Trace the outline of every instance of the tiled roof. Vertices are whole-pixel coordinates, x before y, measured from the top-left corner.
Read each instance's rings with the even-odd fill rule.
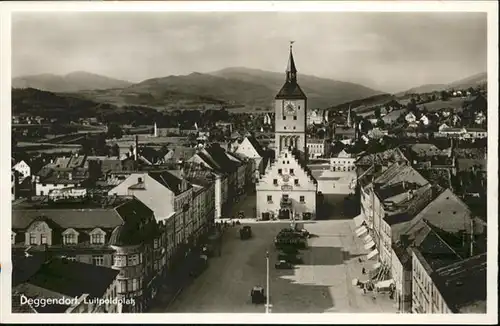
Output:
[[[26,229],[34,220],[43,220],[53,224],[53,227],[58,228],[93,229],[97,227],[105,229],[112,229],[122,224],[127,216],[120,214],[125,211],[114,209],[128,202],[137,202],[137,200],[131,197],[119,197],[112,196],[99,199],[77,200],[67,200],[56,202],[49,202],[45,197],[41,200],[34,202],[24,202],[14,206],[12,210],[12,229]]]
[[[411,184],[415,184],[421,186],[428,183],[426,179],[412,167],[406,164],[400,164],[396,163],[392,165],[374,180],[375,184],[382,184],[384,188],[390,185],[395,184],[403,182]]]
[[[120,271],[105,267],[72,261],[62,258],[54,258],[41,265],[40,269],[25,282],[17,286],[15,290],[31,298],[43,296],[50,294],[48,297],[75,297],[84,294],[89,294],[89,298],[98,298],[102,297],[118,275]]]
[[[168,171],[163,171],[159,172],[149,172],[148,175],[155,180],[173,192],[174,192],[175,195],[179,195],[182,191],[181,187],[182,183],[181,179],[170,172]]]
[[[487,279],[487,271],[486,254],[481,254],[453,264],[437,269],[434,277],[434,282],[447,305],[454,313],[486,313]]]
[[[247,137],[248,140],[260,156],[262,157],[266,156],[266,152],[265,151],[262,147],[261,145],[255,137]]]
[[[294,82],[286,82],[275,97],[277,99],[304,99],[308,98],[306,96],[298,84]]]
[[[396,148],[387,150],[380,153],[376,153],[363,156],[358,159],[356,163],[358,165],[370,165],[374,164],[381,165],[389,165],[396,162],[408,162],[408,160],[397,146]]]
[[[471,220],[471,213],[467,205],[460,200],[450,189],[445,189],[416,216],[416,219],[424,219],[440,229],[447,232],[456,233],[462,230],[470,230]]]

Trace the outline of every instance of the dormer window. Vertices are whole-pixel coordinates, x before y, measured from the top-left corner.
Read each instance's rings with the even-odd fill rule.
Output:
[[[79,233],[75,230],[71,228],[66,230],[62,233],[63,237],[63,244],[66,245],[70,245],[77,244],[78,242],[78,237]]]
[[[96,245],[103,245],[105,241],[105,232],[99,228],[95,228],[90,234],[90,243]]]

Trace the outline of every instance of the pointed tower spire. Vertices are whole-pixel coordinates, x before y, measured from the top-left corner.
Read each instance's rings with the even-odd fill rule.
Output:
[[[352,123],[351,110],[351,105],[349,105],[348,114],[347,121],[347,125],[349,128],[352,127]]]
[[[297,72],[293,56],[293,52],[292,50],[294,41],[290,41],[290,50],[288,63],[286,73],[286,81],[290,83],[296,83]]]

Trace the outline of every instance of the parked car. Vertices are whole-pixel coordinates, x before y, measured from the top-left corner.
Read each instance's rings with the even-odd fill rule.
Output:
[[[278,256],[278,259],[284,261],[288,262],[292,264],[302,264],[303,262],[303,260],[301,256],[299,255],[293,255],[284,253],[280,253]]]
[[[256,287],[253,287],[250,294],[252,303],[255,304],[264,304],[266,301],[266,296],[263,288],[259,286],[254,286]]]
[[[252,237],[252,231],[250,226],[245,226],[241,228],[239,232],[240,232],[240,238],[243,240],[248,239]]]
[[[279,260],[279,261],[275,263],[275,268],[278,269],[293,269],[293,264],[287,261],[283,260]]]
[[[205,255],[200,255],[195,261],[193,265],[193,269],[190,271],[189,275],[192,277],[197,277],[202,274],[205,269],[207,269],[208,265],[208,257]]]

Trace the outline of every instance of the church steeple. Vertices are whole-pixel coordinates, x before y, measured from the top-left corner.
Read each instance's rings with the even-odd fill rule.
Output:
[[[293,52],[292,50],[294,41],[290,41],[290,47],[289,58],[286,73],[286,82],[289,83],[296,83],[297,81],[297,72],[293,56]]]

